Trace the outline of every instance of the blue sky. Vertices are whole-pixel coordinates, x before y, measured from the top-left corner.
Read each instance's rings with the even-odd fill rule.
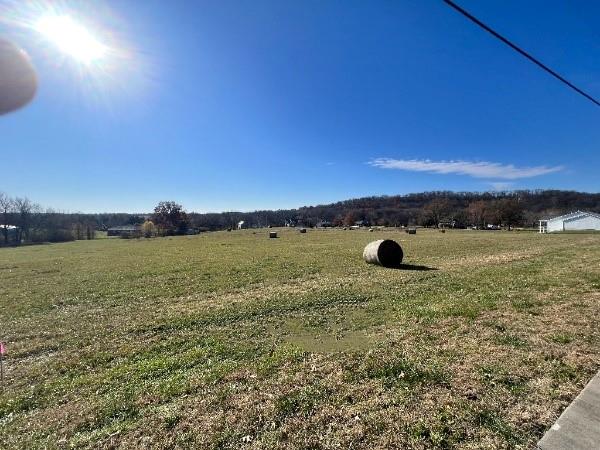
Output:
[[[4,1],[0,33],[27,49],[38,72],[39,88],[36,98],[26,108],[0,118],[0,190],[66,211],[150,211],[158,201],[174,199],[193,211],[245,210],[295,207],[363,196],[439,190],[478,191],[499,189],[552,188],[600,191],[600,109],[553,78],[437,0],[411,1],[202,1],[122,0],[110,2],[64,2],[54,8],[84,24],[111,52],[96,65],[82,67],[47,42],[21,18],[44,13],[44,2]],[[585,1],[490,1],[460,0],[461,5],[595,97],[600,97],[600,3]]]

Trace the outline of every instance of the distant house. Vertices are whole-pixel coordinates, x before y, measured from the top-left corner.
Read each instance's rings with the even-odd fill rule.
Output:
[[[316,224],[316,227],[320,228],[324,228],[333,227],[333,225],[331,222],[324,220],[320,221]]]
[[[18,227],[13,225],[0,225],[0,244],[3,244],[5,241],[5,235],[7,236],[8,240],[9,241],[13,241],[17,239],[18,231]]]
[[[596,230],[600,231],[600,214],[596,213],[580,211],[575,212],[552,218],[539,221],[539,232],[542,233],[566,231],[573,231]]]
[[[370,226],[370,225],[369,221],[365,220],[358,220],[360,221],[356,221],[354,225],[356,227],[365,227]]]
[[[455,228],[456,224],[456,221],[454,220],[450,221],[445,221],[439,222],[438,227],[438,228],[442,229],[449,228]]]
[[[141,225],[125,225],[123,226],[119,226],[111,227],[107,229],[107,236],[130,236],[138,234],[141,234]]]

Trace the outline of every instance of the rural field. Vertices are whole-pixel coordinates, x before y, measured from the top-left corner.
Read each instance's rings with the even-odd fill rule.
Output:
[[[150,239],[102,239],[59,244],[0,249],[0,338],[8,347],[0,399],[0,448],[7,448],[295,448],[531,448],[600,367],[600,234],[540,235],[532,232],[420,231],[414,236],[393,229],[377,231],[310,230],[305,234],[279,228],[279,239],[267,239],[267,230],[205,233],[201,235]],[[398,240],[406,252],[402,269],[385,269],[362,262],[362,247],[378,237]]]

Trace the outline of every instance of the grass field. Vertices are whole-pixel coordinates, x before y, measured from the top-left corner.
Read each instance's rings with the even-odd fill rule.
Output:
[[[600,366],[600,234],[541,235],[522,232],[420,231],[414,237],[398,231],[279,231],[280,239],[267,239],[265,230],[249,230],[147,240],[106,239],[0,250],[0,338],[8,344],[0,403],[0,448],[126,447],[235,448],[531,448]],[[400,271],[367,265],[361,259],[364,244],[381,237],[399,240],[405,251],[405,265]]]

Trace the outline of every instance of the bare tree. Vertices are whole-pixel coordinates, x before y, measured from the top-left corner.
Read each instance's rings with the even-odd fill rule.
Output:
[[[357,214],[353,211],[349,211],[345,216],[343,220],[343,224],[347,226],[353,226],[357,220]]]
[[[4,243],[7,244],[9,243],[9,231],[8,226],[10,221],[9,219],[14,211],[15,203],[13,199],[9,197],[4,193],[0,192],[0,213],[2,218],[0,221],[0,225],[5,225],[2,227],[2,231],[4,238]]]
[[[95,239],[95,229],[93,225],[88,223],[86,226],[86,238],[87,240],[91,240]]]
[[[483,228],[485,224],[485,220],[488,208],[488,204],[483,200],[479,200],[474,202],[469,203],[468,208],[468,215],[470,220],[472,224],[479,228]]]
[[[499,210],[502,220],[507,227],[510,232],[511,227],[523,221],[523,207],[521,203],[518,198],[514,197],[512,198],[507,198],[499,200]]]
[[[443,197],[441,198],[436,198],[426,204],[423,208],[425,216],[428,220],[430,222],[437,228],[442,220],[447,218],[451,211],[451,205],[449,199]]]
[[[39,207],[31,203],[29,199],[25,197],[23,198],[17,197],[14,201],[14,208],[16,215],[18,229],[17,230],[17,243],[20,244],[24,238],[29,239],[30,234],[33,223],[33,215]]]

